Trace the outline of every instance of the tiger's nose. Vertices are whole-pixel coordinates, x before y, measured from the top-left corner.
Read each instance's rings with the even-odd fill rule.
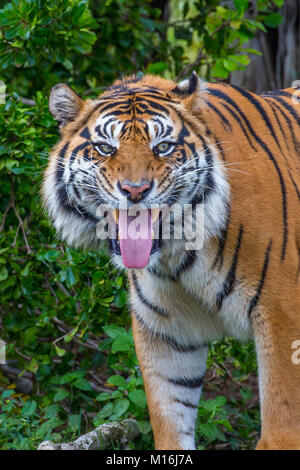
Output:
[[[118,184],[118,188],[122,194],[132,201],[137,201],[143,199],[148,195],[152,188],[153,184],[153,182],[151,183],[147,180],[143,179],[140,183],[133,182],[129,180],[125,180],[120,183],[119,181]]]

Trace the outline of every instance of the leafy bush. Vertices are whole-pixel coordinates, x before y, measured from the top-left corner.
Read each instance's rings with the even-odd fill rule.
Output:
[[[34,449],[43,439],[70,440],[103,422],[134,416],[138,421],[143,436],[131,446],[149,448],[153,445],[142,381],[135,354],[127,306],[127,281],[125,275],[112,268],[105,250],[96,253],[77,251],[65,246],[58,240],[41,207],[40,192],[41,179],[50,150],[58,138],[57,127],[48,111],[47,94],[54,83],[66,81],[78,91],[94,96],[121,74],[153,72],[175,77],[184,65],[187,73],[190,64],[207,77],[225,78],[232,71],[246,66],[252,51],[246,45],[257,29],[276,26],[281,18],[272,6],[280,6],[282,1],[259,1],[256,12],[252,11],[246,0],[235,0],[233,8],[214,0],[187,2],[171,2],[171,18],[163,19],[163,12],[147,0],[108,0],[101,2],[74,0],[15,0],[5,3],[0,13],[0,77],[7,85],[7,101],[0,105],[0,313],[1,337],[5,341],[8,365],[0,369],[0,447],[4,449]],[[200,446],[216,447],[219,440],[229,439],[231,447],[241,446],[241,437],[251,444],[253,439],[246,433],[258,433],[258,412],[255,404],[248,409],[249,394],[246,387],[237,398],[223,398],[213,391],[209,401],[200,403],[198,431]],[[244,347],[230,340],[212,346],[208,366],[219,384],[229,372],[239,388],[256,369],[253,346]],[[231,422],[237,423],[237,431],[232,431]],[[241,415],[240,406],[246,408]]]

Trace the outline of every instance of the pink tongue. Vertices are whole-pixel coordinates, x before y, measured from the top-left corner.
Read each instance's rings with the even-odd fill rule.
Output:
[[[152,246],[151,227],[151,215],[150,210],[144,210],[137,214],[137,216],[128,216],[127,210],[120,210],[119,215],[119,237],[121,254],[124,264],[128,268],[143,268],[147,265],[150,255]]]

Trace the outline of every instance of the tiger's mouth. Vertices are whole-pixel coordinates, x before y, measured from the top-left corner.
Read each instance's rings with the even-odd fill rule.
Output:
[[[147,264],[151,254],[158,250],[160,246],[159,227],[161,220],[161,215],[159,209],[149,209],[137,210],[136,215],[129,215],[128,210],[119,210],[115,209],[110,212],[112,216],[115,224],[115,238],[110,238],[110,247],[115,254],[123,256],[121,257],[126,268],[144,268]],[[154,233],[158,233],[157,237]]]

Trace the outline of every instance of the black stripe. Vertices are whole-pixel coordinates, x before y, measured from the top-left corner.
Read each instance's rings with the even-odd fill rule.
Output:
[[[117,120],[113,117],[109,119],[108,119],[103,127],[103,132],[109,139],[109,136],[107,132],[107,127],[111,122],[115,122]]]
[[[125,101],[118,102],[115,100],[114,100],[110,103],[100,103],[98,109],[99,109],[99,113],[101,113],[101,114],[108,110],[112,110],[110,109],[113,108],[118,111],[120,106],[122,108],[125,104],[126,109],[130,110],[129,109],[129,105],[128,101],[123,100]],[[123,114],[125,113],[120,113]],[[104,106],[101,106],[102,105]],[[113,112],[112,113],[113,115]]]
[[[238,237],[231,265],[228,272],[221,291],[217,295],[216,303],[219,309],[221,308],[224,300],[231,293],[233,289],[236,277],[236,270],[238,262],[238,258],[243,234],[243,228],[244,227],[240,226]]]
[[[205,154],[206,166],[202,171],[206,171],[205,178],[204,182],[200,182],[200,179],[195,181],[194,187],[192,189],[192,193],[197,186],[200,191],[195,194],[190,202],[193,207],[198,204],[202,204],[206,202],[208,195],[214,190],[215,186],[215,182],[213,176],[213,157],[210,148],[206,144],[204,138],[200,135],[198,135],[204,147],[203,150]]]
[[[194,344],[188,344],[184,345],[179,343],[173,338],[168,335],[161,333],[156,332],[148,327],[145,323],[143,319],[134,311],[134,315],[137,321],[140,325],[142,327],[146,330],[151,337],[166,344],[176,351],[181,353],[199,351],[208,346],[204,343]]]
[[[184,258],[180,264],[176,269],[174,273],[174,278],[176,279],[185,271],[191,268],[196,260],[197,258],[197,252],[194,250],[190,250],[186,253]]]
[[[298,250],[298,267],[296,277],[297,281],[298,280],[300,272],[300,250]]]
[[[225,130],[226,130],[230,129],[228,130],[232,131],[232,127],[231,124],[225,116],[218,108],[208,101],[206,101],[206,103],[220,118],[222,122],[222,124]],[[225,124],[226,125],[228,129],[225,128]]]
[[[86,139],[89,140],[90,138],[90,133],[88,127],[85,127],[81,133],[80,134],[81,137]]]
[[[228,95],[224,93],[219,90],[209,89],[208,87],[207,91],[212,94],[227,102],[236,109],[242,117],[250,132],[253,136],[262,149],[266,152],[270,160],[274,166],[278,176],[280,184],[282,196],[283,223],[283,240],[281,254],[281,260],[283,261],[285,257],[287,242],[288,238],[287,219],[287,198],[285,185],[283,177],[281,171],[275,158],[271,151],[267,145],[256,133],[252,127],[249,121],[243,112],[239,107]]]
[[[298,154],[300,147],[300,146],[299,142],[296,137],[291,119],[289,117],[285,112],[280,106],[279,104],[274,101],[274,97],[271,105],[271,106],[275,106],[277,110],[278,110],[285,120],[287,124],[289,130],[292,136],[293,143],[295,148],[295,150]]]
[[[70,167],[72,166],[73,162],[77,156],[77,153],[81,150],[87,147],[88,146],[90,146],[90,142],[88,141],[86,141],[76,147],[72,152],[71,155],[69,162]]]
[[[90,148],[85,148],[83,157],[85,161],[89,161],[90,159]]]
[[[76,134],[84,125],[85,127],[88,121],[96,110],[97,110],[100,105],[100,103],[96,103],[93,109],[92,109],[86,114],[81,119],[77,124],[75,128],[73,128],[72,132],[72,136]]]
[[[132,278],[135,289],[138,296],[141,302],[154,312],[162,316],[168,316],[168,315],[165,310],[157,306],[152,304],[144,295],[142,292],[137,279],[136,275],[133,271],[132,274]]]
[[[203,385],[204,375],[203,375],[199,377],[189,378],[184,377],[178,378],[167,378],[168,382],[172,383],[172,384],[189,388],[197,388]]]
[[[221,104],[233,117],[240,127],[248,142],[252,149],[256,152],[257,152],[257,150],[253,143],[254,142],[252,142],[247,130],[244,125],[244,124],[240,118],[239,118],[238,114],[225,103],[221,103]]]
[[[223,265],[224,251],[229,227],[230,219],[230,207],[228,204],[227,214],[226,227],[222,230],[220,235],[218,239],[218,243],[219,245],[217,253],[214,261],[212,265],[211,269],[215,269],[219,263],[219,270],[221,269]]]
[[[294,147],[295,147],[295,151],[298,152],[299,145],[296,139],[292,124],[290,119],[280,107],[277,103],[273,102],[270,101],[269,103],[271,107],[276,120],[278,125],[279,126],[287,148],[288,153],[290,151],[289,138],[288,138],[284,129],[281,124],[280,119],[278,118],[276,109],[278,110],[285,119],[287,123],[287,125],[291,133]],[[299,202],[300,200],[300,192],[298,187],[291,173],[290,166],[287,158],[285,154],[285,153],[282,154],[284,155],[288,168],[288,173],[296,192]]]
[[[151,91],[144,92],[144,91],[140,93],[140,96],[146,99],[149,97],[156,99],[158,99],[166,102],[169,103],[171,102],[175,104],[181,104],[181,102],[173,99],[170,97],[165,97],[161,94]]]
[[[158,271],[156,267],[151,267],[153,268],[147,268],[147,269],[150,274],[155,276],[160,279],[166,279],[174,281],[176,281],[176,278],[174,276],[161,272],[163,271]]]
[[[300,192],[298,187],[290,171],[291,170],[288,170],[289,176],[295,189],[299,202],[300,200]]]
[[[57,165],[56,172],[57,182],[60,183],[63,177],[64,171],[64,160],[69,144],[69,142],[67,142],[63,148],[61,150],[57,161]]]
[[[266,91],[260,94],[265,98],[271,95],[278,96],[285,96],[291,98],[292,98],[293,95],[292,94],[285,91],[278,89],[280,90],[276,90]]]
[[[288,110],[296,121],[296,122],[299,127],[300,123],[300,117],[296,112],[293,106],[288,103],[283,99],[276,96],[276,98],[274,97],[277,101],[279,101],[282,105],[283,106]]]
[[[60,184],[57,188],[57,195],[60,203],[63,209],[67,212],[76,216],[76,217],[83,218],[88,221],[90,222],[94,225],[99,222],[100,219],[96,217],[92,214],[90,213],[84,208],[81,205],[77,204],[70,205],[68,202],[68,197],[66,189],[66,185],[64,183],[60,183]]]
[[[145,100],[144,99],[140,97],[136,97],[135,102],[144,102],[144,104],[149,105],[156,110],[162,111],[168,115],[169,115],[169,111],[166,107],[162,105],[157,102],[150,100],[149,99]]]
[[[264,284],[267,272],[272,244],[272,239],[271,239],[266,250],[265,255],[263,267],[260,280],[258,286],[256,293],[250,301],[248,312],[248,316],[251,320],[251,315],[253,310],[257,304],[260,298],[261,294]]]
[[[68,197],[66,187],[66,185],[63,180],[64,168],[63,163],[65,155],[69,145],[69,142],[65,144],[65,145],[60,152],[57,164],[56,174],[57,178],[57,192],[58,198],[63,209],[72,214],[79,217],[87,219],[94,224],[100,220],[94,216],[94,215],[90,213],[80,205],[70,205],[68,202]]]
[[[190,402],[181,400],[177,398],[172,398],[173,401],[181,404],[185,406],[186,407],[194,409],[197,409],[198,407],[198,406],[191,403]]]
[[[278,104],[277,103],[269,102],[268,100],[268,103],[271,107],[275,118],[280,129],[283,137],[286,138],[286,136],[284,128],[283,128],[279,118],[278,118],[276,110],[274,107],[275,104],[276,108],[281,110]]]
[[[235,89],[237,91],[253,105],[260,114],[262,117],[265,124],[268,128],[272,136],[280,150],[282,151],[281,147],[276,134],[267,113],[264,108],[258,100],[257,100],[253,94],[237,86],[233,85],[230,86]]]

